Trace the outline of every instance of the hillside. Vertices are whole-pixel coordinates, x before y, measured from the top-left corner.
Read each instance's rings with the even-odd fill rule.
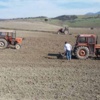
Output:
[[[73,20],[77,19],[77,16],[75,15],[63,15],[59,16],[51,19],[56,19],[64,21],[67,20]]]
[[[100,15],[100,11],[95,13],[90,12],[85,15],[94,15],[92,16],[96,15]]]
[[[28,22],[34,23],[35,22],[42,22],[48,24],[50,24],[62,27],[64,26],[75,27],[100,27],[100,12],[96,12],[98,13],[88,13],[84,15],[63,15],[52,18],[49,18],[45,16],[33,17],[22,18],[10,19],[6,19],[7,21],[12,20],[10,21],[14,20],[12,21]],[[3,19],[0,20],[1,22],[6,20]]]
[[[82,15],[78,15],[80,16],[75,17],[72,19],[73,18],[67,19],[67,17],[63,16],[57,17],[49,20],[48,23],[54,24],[62,26],[64,26],[68,25],[70,27],[100,27],[100,15],[92,16]]]
[[[28,31],[33,32],[42,32],[47,33],[45,32],[52,33],[53,33],[61,27],[59,26],[53,25],[48,23],[37,21],[29,22],[31,21],[27,21],[23,20],[25,21],[21,20],[11,20],[7,21],[0,21],[0,28],[3,29],[7,29],[16,30],[25,31],[30,32]]]

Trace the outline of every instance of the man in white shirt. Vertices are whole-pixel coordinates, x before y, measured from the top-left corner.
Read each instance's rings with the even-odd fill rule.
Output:
[[[66,54],[66,58],[69,60],[71,60],[71,54],[72,48],[71,43],[70,45],[67,41],[66,43],[65,41],[64,50]]]

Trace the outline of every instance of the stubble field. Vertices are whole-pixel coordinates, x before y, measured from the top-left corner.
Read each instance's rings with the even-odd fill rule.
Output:
[[[75,39],[75,35],[82,33],[89,33],[96,34],[100,35],[100,31],[99,27],[98,29],[91,30],[87,28],[70,28],[70,33],[73,35],[57,35],[56,32],[60,27],[58,26],[50,25],[45,23],[41,23],[19,22],[15,22],[10,21],[6,22],[0,22],[0,27],[10,28],[17,29],[16,34],[17,32],[17,37],[22,37],[24,38],[21,49],[17,50],[9,48],[8,49],[0,50],[0,100],[100,100],[100,60],[96,59],[79,60],[74,58],[70,61],[70,62],[65,59],[57,59],[56,56],[48,56],[51,55],[55,55],[63,51],[64,42],[67,40],[68,41],[73,45],[74,45]],[[40,31],[35,31],[38,30]]]

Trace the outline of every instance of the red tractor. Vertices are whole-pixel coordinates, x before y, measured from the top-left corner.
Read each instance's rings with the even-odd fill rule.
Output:
[[[12,47],[17,48],[15,49],[20,49],[21,48],[22,38],[16,38],[16,32],[11,30],[0,30],[0,49],[6,48],[11,46]]]
[[[90,56],[95,56],[100,57],[100,44],[99,37],[93,34],[81,34],[77,36],[76,42],[75,46],[73,50],[74,55],[79,59],[86,59]]]

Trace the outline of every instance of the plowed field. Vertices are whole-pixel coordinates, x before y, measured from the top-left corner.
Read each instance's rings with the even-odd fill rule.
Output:
[[[71,61],[67,61],[66,59],[57,59],[55,55],[63,51],[64,42],[67,40],[68,41],[73,45],[74,45],[75,39],[75,35],[79,34],[80,33],[90,33],[91,30],[90,30],[86,28],[82,29],[78,29],[70,28],[72,34],[70,35],[59,35],[51,32],[47,32],[49,30],[50,31],[55,31],[60,27],[46,24],[39,24],[42,26],[42,30],[47,31],[45,32],[40,32],[32,31],[32,28],[33,27],[35,26],[34,30],[38,30],[38,24],[30,24],[34,25],[31,27],[28,22],[28,24],[26,23],[22,24],[23,23],[14,22],[14,24],[11,24],[11,22],[7,22],[7,26],[2,26],[4,22],[0,22],[0,27],[10,28],[16,28],[17,30],[17,37],[22,37],[24,38],[21,49],[20,50],[16,50],[11,48],[0,50],[0,100],[100,100],[100,60],[96,59],[90,58],[86,60],[79,60],[74,58],[73,57]],[[99,35],[100,29],[94,29],[92,32]],[[19,30],[22,26],[24,30],[26,27],[27,26],[27,31],[23,31]],[[17,26],[19,23],[21,27]],[[31,29],[31,31],[28,30],[29,29]],[[15,27],[14,26],[15,23]]]

